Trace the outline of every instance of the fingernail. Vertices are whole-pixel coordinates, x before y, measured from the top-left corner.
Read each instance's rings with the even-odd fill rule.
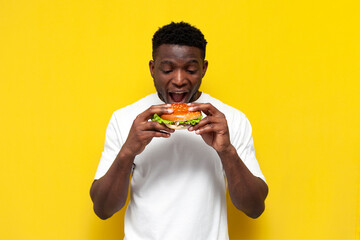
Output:
[[[193,107],[189,107],[188,110],[189,111],[193,111],[195,109]]]
[[[201,132],[198,130],[196,130],[195,133],[198,134]]]
[[[193,130],[193,127],[189,127],[188,130],[191,131]]]

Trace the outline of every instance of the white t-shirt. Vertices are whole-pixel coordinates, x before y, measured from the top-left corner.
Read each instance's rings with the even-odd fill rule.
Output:
[[[226,181],[221,161],[214,149],[206,144],[200,136],[186,130],[177,130],[168,138],[155,138],[148,144],[143,152],[134,159],[134,168],[131,180],[131,198],[125,214],[125,240],[161,239],[182,240],[189,239],[224,240],[228,239],[226,199]],[[126,140],[131,126],[137,115],[144,111],[152,105],[163,104],[156,92],[132,104],[114,112],[106,131],[105,145],[96,174],[95,179],[101,178],[107,171],[115,159],[121,147]],[[209,102],[225,114],[228,124],[231,142],[237,150],[239,156],[251,172],[256,176],[265,179],[256,160],[251,127],[250,123],[244,114],[238,110],[223,103],[203,92],[197,102],[205,103]]]

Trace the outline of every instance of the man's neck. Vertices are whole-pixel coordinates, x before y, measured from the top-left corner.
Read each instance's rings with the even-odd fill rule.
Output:
[[[197,100],[197,98],[198,100],[202,93],[201,91],[197,91],[197,94],[196,92],[190,100],[190,102],[193,102]]]

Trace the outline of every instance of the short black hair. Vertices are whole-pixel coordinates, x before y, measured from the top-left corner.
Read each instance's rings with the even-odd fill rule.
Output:
[[[162,27],[157,30],[153,36],[152,41],[152,56],[154,60],[156,51],[160,45],[165,44],[171,44],[187,46],[191,46],[199,48],[201,51],[202,58],[205,59],[205,53],[207,41],[205,40],[204,36],[201,31],[197,28],[185,22],[178,22],[180,23],[171,22],[171,23]]]

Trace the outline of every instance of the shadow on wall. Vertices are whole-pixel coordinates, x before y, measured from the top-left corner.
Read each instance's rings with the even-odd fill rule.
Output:
[[[237,209],[232,203],[229,195],[227,192],[227,213],[228,223],[229,237],[231,240],[242,239],[257,239],[257,232],[260,231],[260,226],[261,225],[257,224],[257,219],[253,219],[247,216],[242,212]]]
[[[89,234],[87,239],[92,240],[104,240],[102,239],[111,240],[116,240],[123,239],[124,237],[124,220],[125,210],[126,208],[122,209],[122,210],[115,214],[110,218],[106,220],[102,220],[96,216],[96,215],[93,211],[90,225]]]

